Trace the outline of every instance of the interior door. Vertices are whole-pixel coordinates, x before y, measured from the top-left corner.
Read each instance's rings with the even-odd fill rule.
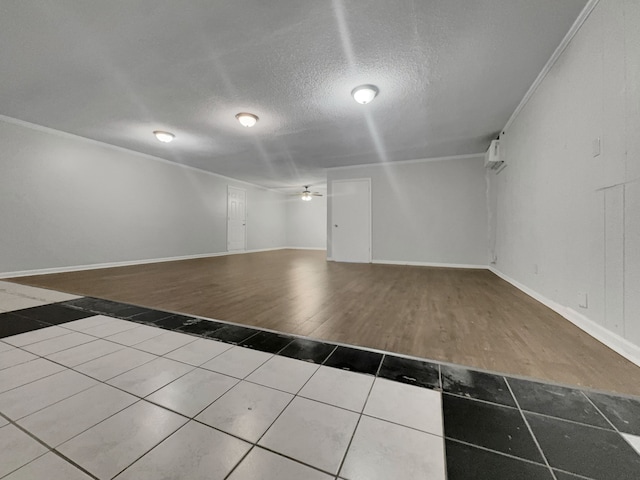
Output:
[[[332,257],[334,261],[365,263],[371,262],[371,180],[367,179],[362,179],[332,182],[331,200],[332,204],[332,240],[331,244],[332,252]]]
[[[227,251],[244,251],[246,248],[246,191],[239,188],[228,186],[228,207],[227,230]]]

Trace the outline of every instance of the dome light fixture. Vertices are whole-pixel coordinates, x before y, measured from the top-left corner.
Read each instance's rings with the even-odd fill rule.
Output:
[[[353,89],[351,93],[355,101],[361,104],[367,104],[371,102],[376,97],[379,92],[378,88],[373,85],[368,84],[366,85],[361,85]]]
[[[175,135],[169,132],[163,131],[161,131],[157,130],[159,131],[154,131],[153,133],[160,142],[166,143],[170,143],[175,137]]]
[[[250,113],[243,112],[236,114],[236,116],[235,116],[241,125],[248,128],[252,127],[256,124],[259,119],[256,115]]]

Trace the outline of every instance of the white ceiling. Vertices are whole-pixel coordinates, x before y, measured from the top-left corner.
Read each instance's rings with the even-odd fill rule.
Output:
[[[324,168],[348,165],[478,153],[499,132],[588,0],[292,0],[174,1],[2,0],[0,7],[0,114],[61,130],[269,187],[297,186],[325,182]],[[370,105],[357,105],[350,96],[353,86],[370,82],[380,87],[379,97]],[[258,114],[260,122],[252,129],[242,128],[233,116],[242,110]],[[177,134],[174,143],[160,144],[150,132],[159,129]]]

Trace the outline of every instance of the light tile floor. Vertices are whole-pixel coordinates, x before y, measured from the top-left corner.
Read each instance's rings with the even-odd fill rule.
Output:
[[[162,314],[122,305],[108,305],[108,313],[133,311],[141,323],[99,314],[65,320],[65,309],[46,310],[56,318],[47,326],[41,314],[18,309],[75,300],[79,297],[0,282],[0,310],[11,313],[0,314],[0,332],[21,332],[0,337],[0,479],[183,479],[277,480],[480,479],[523,478],[554,480],[640,478],[640,423],[632,419],[640,404],[630,399],[620,399],[547,385],[391,356],[293,339],[263,332],[241,346],[179,332],[181,327],[194,330],[202,320],[175,322]],[[586,439],[583,453],[595,448],[597,454],[615,451],[614,466],[577,462],[566,439],[578,431]],[[560,395],[589,406],[589,416],[573,421],[571,406],[545,400]],[[256,333],[220,323],[221,339]],[[157,325],[177,324],[176,332],[159,328],[147,319],[160,319]],[[213,322],[201,328],[211,336],[217,335]],[[100,305],[100,300],[86,300],[86,306]],[[260,344],[265,352],[248,348]],[[533,435],[544,445],[538,447]]]
[[[18,342],[39,356],[8,346],[4,353],[14,354],[14,359],[1,364],[0,378],[11,380],[0,384],[0,412],[11,424],[1,427],[0,436],[7,444],[0,455],[8,480],[43,471],[50,480],[86,475],[101,479],[218,478],[249,479],[269,468],[274,478],[335,478],[344,467],[343,478],[444,478],[444,445],[442,436],[441,393],[292,359],[175,333],[170,336],[174,349],[161,348],[154,354],[125,346],[112,353],[103,348],[99,358],[90,360],[84,347],[101,341],[67,329],[65,323],[16,336],[26,340]],[[106,343],[114,330],[105,326],[121,321],[100,319],[103,329],[81,328],[96,321],[95,316],[73,322],[72,328],[98,336]],[[369,460],[382,456],[388,459],[376,468],[386,476],[371,476]],[[397,462],[387,455],[389,438],[400,455]],[[401,400],[402,414],[393,408],[384,408],[385,402]],[[168,358],[181,358],[198,364],[211,356],[203,368]],[[422,446],[435,446],[432,457],[425,457]],[[60,357],[60,350],[67,352],[63,364],[50,360]],[[251,449],[242,468],[235,468]],[[226,354],[233,361],[214,360]],[[17,360],[17,352],[28,356]]]

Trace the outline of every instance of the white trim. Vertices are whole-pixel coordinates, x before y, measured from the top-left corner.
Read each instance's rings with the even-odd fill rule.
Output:
[[[374,264],[395,265],[417,266],[432,267],[454,268],[459,269],[486,269],[490,268],[487,265],[471,264],[439,263],[435,262],[422,262],[395,260],[379,260],[375,259],[371,262]]]
[[[328,250],[326,248],[306,247],[301,247],[289,246],[285,246],[287,247],[282,247],[282,249],[300,250],[317,251],[324,251]]]
[[[125,266],[140,265],[203,258],[232,255],[282,250],[290,247],[275,247],[273,248],[255,249],[242,251],[210,253],[148,259],[129,261],[114,262],[50,268],[27,270],[8,272],[0,272],[0,279],[36,275],[40,275],[89,270],[108,268],[113,268]]]
[[[608,330],[582,314],[570,308],[551,300],[532,289],[509,277],[493,267],[488,267],[490,271],[541,303],[553,310],[557,313],[600,342],[635,364],[640,366],[640,347],[630,342],[624,338]]]
[[[589,0],[561,42],[543,68],[518,105],[502,130],[503,133],[507,131],[531,98],[553,67],[592,12],[600,0]]]
[[[16,125],[60,137],[80,141],[102,147],[105,147],[123,153],[127,153],[136,156],[160,162],[169,165],[182,168],[217,177],[224,180],[236,182],[240,184],[248,185],[259,189],[269,191],[283,195],[286,195],[281,191],[219,174],[159,157],[118,146],[78,135],[58,130],[0,114],[0,121],[10,124]]]
[[[397,165],[420,163],[433,162],[440,161],[459,160],[476,158],[484,156],[485,152],[480,153],[460,155],[428,158],[393,161],[382,162],[363,164],[351,165],[325,168],[328,171],[339,170],[354,169],[366,167],[387,167]]]

